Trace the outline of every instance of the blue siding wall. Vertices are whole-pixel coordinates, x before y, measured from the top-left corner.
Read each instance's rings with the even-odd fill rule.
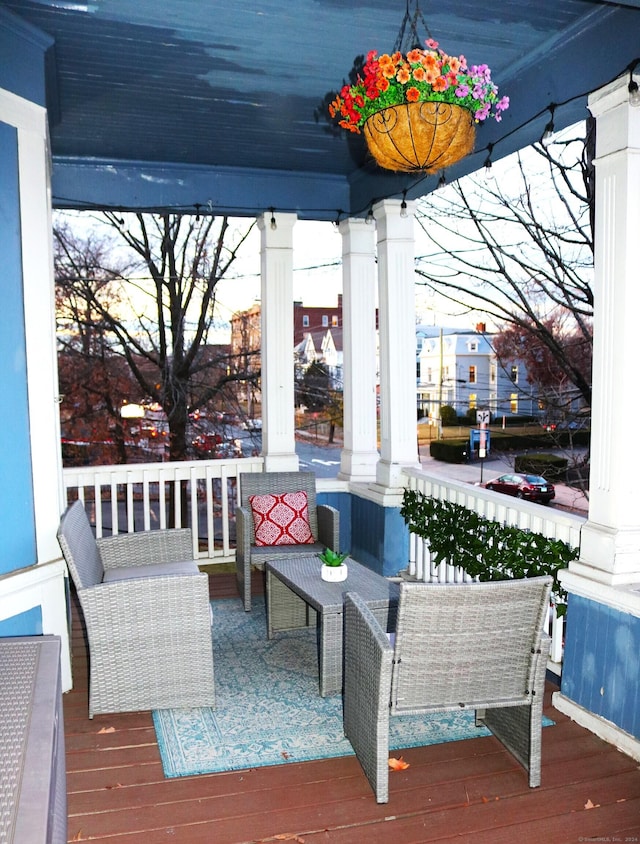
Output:
[[[0,393],[3,410],[0,432],[0,564],[0,574],[31,565],[36,561],[34,507],[32,485],[28,409],[21,254],[20,238],[17,131],[12,127],[0,122],[0,254],[2,258],[2,274],[0,278],[0,294],[2,298],[2,311],[0,315]]]
[[[371,501],[352,495],[351,514],[352,529],[351,552],[354,558],[384,576],[393,576],[408,566],[409,538],[408,530],[398,508],[383,507]]]
[[[35,635],[43,635],[42,616],[41,606],[37,606],[27,611],[4,620],[0,621],[0,637]]]
[[[628,614],[576,595],[569,595],[566,640],[562,678],[562,693],[577,704],[609,721],[640,740],[640,619]]]

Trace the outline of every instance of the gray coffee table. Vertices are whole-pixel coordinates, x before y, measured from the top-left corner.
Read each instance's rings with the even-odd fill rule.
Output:
[[[343,668],[343,625],[344,595],[348,592],[356,592],[362,597],[385,630],[394,629],[399,591],[398,585],[377,574],[350,558],[346,560],[348,571],[348,578],[339,584],[322,581],[320,572],[322,564],[316,554],[305,556],[266,560],[266,602],[267,632],[270,640],[276,633],[318,625],[319,633],[319,684],[321,697],[341,692]]]

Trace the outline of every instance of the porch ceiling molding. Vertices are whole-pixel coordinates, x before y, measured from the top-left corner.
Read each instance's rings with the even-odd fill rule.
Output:
[[[355,57],[374,47],[381,51],[392,48],[405,7],[405,0],[352,0],[347,5],[329,0],[254,0],[249,11],[245,4],[227,4],[214,12],[199,0],[154,0],[101,0],[96,4],[62,4],[49,0],[0,0],[0,8],[53,40],[47,76],[53,159],[53,199],[55,207],[173,208],[177,210],[209,209],[238,216],[257,216],[270,206],[305,219],[335,220],[338,215],[364,216],[372,202],[407,191],[408,200],[432,191],[438,181],[385,173],[368,161],[362,137],[333,137],[323,118],[314,119],[327,92],[339,88]],[[500,0],[486,0],[480,12],[461,0],[453,0],[445,8],[427,9],[429,28],[447,50],[463,52],[472,61],[487,61],[501,90],[512,102],[501,124],[489,121],[478,131],[477,152],[446,172],[448,182],[483,166],[489,142],[494,160],[538,139],[548,118],[548,105],[558,103],[554,118],[557,129],[586,117],[586,94],[605,85],[637,57],[640,1],[618,4],[587,0],[543,0],[515,7]]]

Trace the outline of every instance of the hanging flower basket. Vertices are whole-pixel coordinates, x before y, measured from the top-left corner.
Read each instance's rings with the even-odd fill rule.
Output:
[[[395,171],[439,170],[451,165],[472,151],[475,133],[474,126],[491,116],[500,122],[502,113],[509,105],[508,97],[499,98],[497,86],[492,82],[488,65],[468,66],[464,56],[448,56],[433,39],[428,38],[425,49],[413,48],[405,54],[399,51],[379,56],[376,51],[370,51],[366,60],[354,73],[355,83],[344,86],[329,106],[329,114],[345,130],[358,133],[363,132],[372,155],[381,167]]]
[[[381,167],[388,170],[405,172],[420,171],[432,172],[444,169],[469,154],[473,149],[475,137],[475,127],[471,112],[467,109],[454,104],[427,101],[403,104],[386,108],[372,114],[365,122],[362,130],[370,153]]]

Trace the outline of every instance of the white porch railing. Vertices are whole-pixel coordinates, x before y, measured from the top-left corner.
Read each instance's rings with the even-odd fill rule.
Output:
[[[235,558],[235,547],[231,542],[238,491],[237,478],[242,472],[262,472],[263,458],[258,457],[241,459],[68,468],[62,470],[67,502],[79,498],[85,505],[99,537],[105,534],[188,525],[198,527],[194,532],[194,558],[211,563],[232,562]],[[477,486],[433,476],[421,470],[407,470],[407,486],[437,499],[454,502],[497,522],[530,530],[551,538],[561,539],[574,547],[579,547],[583,517],[504,496]],[[460,582],[471,579],[461,568],[448,565],[436,565],[431,559],[427,543],[411,533],[407,574],[412,579],[429,582]],[[563,618],[558,618],[552,605],[549,616],[549,633],[552,637],[551,668],[559,674],[563,647]],[[348,483],[327,480],[319,481],[319,488],[348,490]]]
[[[78,497],[85,506],[95,527],[97,536],[154,529],[166,529],[170,524],[177,527],[188,526],[194,528],[194,558],[215,562],[227,562],[235,559],[235,546],[231,547],[230,536],[238,495],[237,479],[241,472],[262,472],[263,458],[117,465],[67,468],[62,471],[67,503]]]
[[[452,502],[471,510],[490,520],[538,533],[548,538],[561,540],[573,547],[580,548],[580,532],[587,518],[499,494],[478,486],[432,476],[422,470],[407,470],[407,487],[439,500]],[[432,559],[427,542],[414,534],[410,534],[409,561],[408,574],[410,578],[425,582],[455,583],[473,580],[462,568],[442,563],[437,565]],[[552,602],[549,610],[548,631],[552,641],[549,661],[551,670],[559,675],[563,652],[564,618],[557,615],[555,606]]]

